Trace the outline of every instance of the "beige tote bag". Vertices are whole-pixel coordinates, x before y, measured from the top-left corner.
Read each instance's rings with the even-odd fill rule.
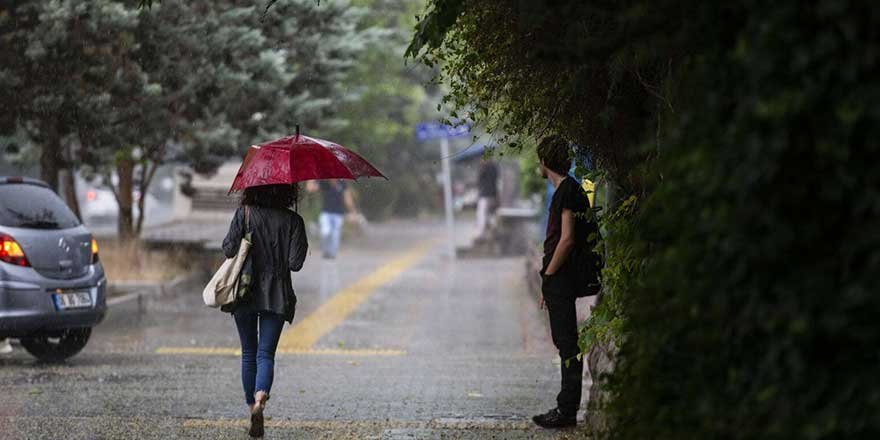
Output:
[[[226,259],[203,290],[203,300],[206,306],[214,308],[218,308],[233,302],[236,298],[236,293],[238,286],[239,276],[252,244],[248,238],[249,214],[249,208],[245,206],[245,234],[241,241],[237,254],[232,258]]]

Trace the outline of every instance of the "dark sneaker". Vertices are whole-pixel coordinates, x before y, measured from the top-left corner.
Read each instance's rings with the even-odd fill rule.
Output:
[[[576,414],[566,415],[559,411],[557,407],[544,414],[534,416],[532,419],[535,424],[544,428],[562,428],[576,426],[577,423],[576,418]]]

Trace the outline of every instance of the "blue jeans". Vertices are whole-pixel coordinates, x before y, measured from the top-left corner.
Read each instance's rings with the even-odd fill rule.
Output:
[[[322,252],[324,256],[333,258],[337,255],[341,239],[342,228],[344,220],[344,215],[336,213],[322,212],[319,217]]]
[[[254,394],[258,391],[264,391],[268,396],[270,392],[274,376],[274,358],[276,349],[284,323],[282,315],[269,312],[236,311],[233,315],[241,341],[241,368],[242,382],[246,401],[250,406],[255,403]]]

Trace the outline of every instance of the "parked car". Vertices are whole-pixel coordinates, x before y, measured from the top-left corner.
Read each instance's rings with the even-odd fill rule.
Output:
[[[106,310],[106,278],[99,258],[97,242],[66,205],[45,183],[33,179],[17,177],[0,177],[0,338],[19,338],[22,346],[31,354],[44,361],[61,361],[74,355],[83,349],[90,337],[92,328],[103,320]]]
[[[112,190],[100,181],[88,181],[82,178],[78,178],[77,189],[81,215],[83,223],[100,236],[107,235],[108,226],[114,233],[117,226],[119,211],[118,203]],[[163,203],[154,195],[150,193],[145,193],[145,212],[149,213],[145,220],[145,227],[169,220],[171,208],[170,202]],[[134,191],[132,213],[134,219],[140,216],[139,208],[137,203],[141,196],[140,192]],[[173,186],[173,182],[169,182],[168,186]]]

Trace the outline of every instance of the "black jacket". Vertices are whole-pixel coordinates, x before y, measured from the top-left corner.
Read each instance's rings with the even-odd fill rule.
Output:
[[[235,310],[242,308],[253,311],[269,311],[283,315],[285,320],[292,322],[294,316],[296,301],[290,271],[298,271],[302,268],[308,249],[308,245],[304,223],[302,217],[294,211],[253,206],[249,206],[249,229],[251,233],[252,246],[248,257],[253,281],[248,296],[235,305]],[[229,231],[222,244],[223,251],[227,258],[231,258],[237,253],[242,238],[245,234],[245,208],[239,206],[231,223]]]

